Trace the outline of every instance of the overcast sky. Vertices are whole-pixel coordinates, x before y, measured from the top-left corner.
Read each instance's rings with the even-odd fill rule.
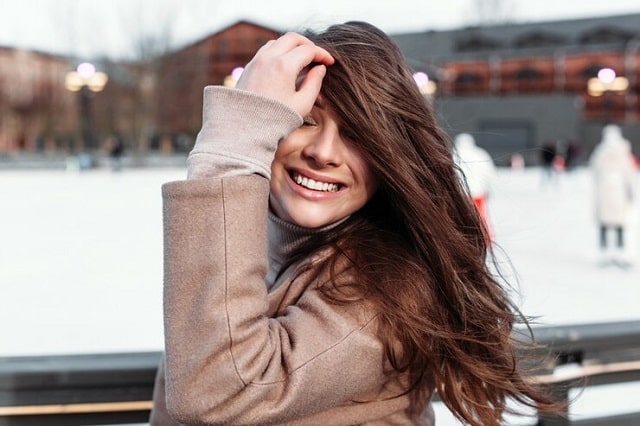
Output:
[[[493,4],[496,11],[492,16],[515,22],[525,22],[631,13],[640,13],[640,0],[438,0],[318,0],[314,1],[266,0],[6,0],[0,0],[0,46],[21,47],[82,56],[106,55],[112,57],[125,57],[133,54],[132,40],[138,40],[145,34],[161,36],[172,46],[180,46],[204,37],[241,19],[245,19],[276,29],[300,29],[308,27],[316,28],[350,19],[369,21],[390,33],[397,33],[452,28],[477,24],[481,16],[478,3]]]

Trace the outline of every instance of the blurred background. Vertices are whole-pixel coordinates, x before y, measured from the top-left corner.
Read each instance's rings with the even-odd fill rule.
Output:
[[[505,424],[640,424],[640,280],[637,188],[625,222],[624,262],[604,256],[595,211],[595,188],[590,160],[606,126],[615,124],[628,142],[636,169],[640,148],[640,7],[638,0],[610,0],[606,2],[497,0],[454,0],[442,3],[414,0],[378,1],[292,1],[118,0],[107,2],[72,0],[0,1],[0,424],[104,424],[141,423],[149,408],[150,386],[162,345],[162,241],[160,185],[185,177],[185,161],[201,125],[202,89],[207,85],[234,85],[242,68],[265,42],[288,30],[318,29],[345,20],[364,20],[375,24],[392,36],[414,69],[416,82],[451,138],[468,132],[497,166],[495,179],[487,196],[487,215],[497,245],[513,269],[514,295],[525,314],[536,318],[539,340],[551,344],[558,361],[539,375],[575,401],[566,419],[509,419]],[[440,405],[438,425],[457,424]],[[572,379],[589,377],[590,387],[566,385]]]
[[[499,165],[508,165],[514,152],[523,154],[528,165],[538,162],[537,148],[546,143],[558,143],[572,161],[584,159],[598,140],[603,120],[622,122],[630,139],[640,138],[637,124],[640,108],[638,101],[638,4],[627,0],[580,4],[576,2],[485,0],[457,0],[432,8],[417,1],[375,2],[364,7],[355,2],[270,2],[260,6],[248,1],[237,1],[232,5],[216,1],[127,1],[103,2],[34,0],[30,2],[2,1],[0,33],[0,155],[4,164],[45,154],[50,165],[66,160],[69,155],[80,156],[80,166],[87,167],[109,155],[138,165],[149,154],[183,154],[189,151],[201,122],[201,89],[208,84],[233,84],[233,70],[242,67],[263,43],[284,31],[318,27],[349,19],[368,20],[392,34],[414,68],[428,77],[422,85],[426,95],[433,98],[449,132],[477,131],[480,144],[489,148]]]

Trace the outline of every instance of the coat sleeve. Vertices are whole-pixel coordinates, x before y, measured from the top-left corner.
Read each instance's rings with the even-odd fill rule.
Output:
[[[188,171],[188,178],[193,179],[258,174],[270,178],[270,167],[278,141],[285,137],[302,124],[302,119],[297,112],[275,100],[249,92],[217,86],[209,86],[204,89],[203,100],[203,121],[194,146],[187,159]]]
[[[149,425],[154,426],[180,426],[169,415],[166,408],[165,385],[165,366],[164,355],[159,364],[156,374],[153,392],[153,403],[149,419]]]
[[[279,317],[268,317],[267,291],[263,282],[266,271],[268,180],[258,175],[214,179],[191,180],[166,184],[163,188],[165,240],[165,325],[167,409],[178,422],[189,424],[254,424],[283,423],[311,416],[329,408],[348,404],[385,386],[384,349],[375,334],[374,319],[365,314],[366,310],[360,304],[338,305],[329,304],[314,290],[305,291],[295,305],[291,306]]]

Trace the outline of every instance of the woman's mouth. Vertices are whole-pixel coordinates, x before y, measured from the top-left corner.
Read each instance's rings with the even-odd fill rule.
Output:
[[[293,170],[290,174],[293,181],[299,185],[308,189],[325,192],[337,192],[340,186],[339,184],[319,181],[303,176]]]

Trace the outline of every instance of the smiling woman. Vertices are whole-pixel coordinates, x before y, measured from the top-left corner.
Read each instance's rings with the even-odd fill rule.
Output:
[[[487,231],[456,172],[451,145],[437,124],[401,53],[386,34],[366,22],[347,22],[318,33],[288,33],[265,44],[248,64],[235,88],[205,87],[203,125],[188,161],[188,180],[164,184],[165,280],[164,302],[165,358],[158,371],[151,424],[435,424],[431,400],[435,391],[458,419],[475,426],[500,425],[508,398],[542,411],[555,412],[559,407],[519,370],[511,333],[513,325],[521,319],[502,282],[486,264],[491,251]]]
[[[363,155],[354,145],[341,136],[340,124],[319,96],[311,111],[304,120],[303,125],[294,131],[280,142],[271,166],[271,181],[270,204],[273,211],[277,216],[289,222],[309,228],[315,228],[336,222],[358,210],[370,199],[377,187],[377,181]]]

